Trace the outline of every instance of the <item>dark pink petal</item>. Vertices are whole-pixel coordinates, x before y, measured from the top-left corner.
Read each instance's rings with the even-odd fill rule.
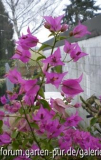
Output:
[[[0,135],[0,140],[1,140],[3,144],[9,144],[11,142],[11,138],[9,134],[7,133],[2,133],[4,134]]]
[[[46,79],[47,77],[46,82],[47,84],[50,83],[56,86],[57,89],[61,83],[61,82],[63,78],[68,72],[65,72],[61,74],[59,73],[50,73],[46,72],[45,75],[46,73]]]
[[[56,17],[53,18],[52,16],[44,16],[45,21],[46,19],[45,26],[45,27],[49,29],[49,30],[53,32],[58,31],[60,31],[62,27],[61,24],[61,20],[63,17],[63,15]]]
[[[33,36],[30,31],[29,26],[27,30],[28,34],[26,35],[21,35],[23,36],[18,39],[20,40],[15,43],[19,44],[24,50],[28,50],[32,47],[35,47],[37,44],[39,40],[38,41],[37,37]]]
[[[24,90],[26,91],[26,95],[35,95],[39,89],[39,86],[35,83],[37,83],[37,80],[27,80],[24,85]]]
[[[11,59],[18,59],[25,63],[29,61],[31,57],[31,55],[30,51],[26,50],[24,50],[21,46],[17,46],[17,48],[14,55],[13,55]]]
[[[15,69],[8,71],[10,72],[6,74],[5,77],[7,77],[11,82],[16,84],[20,83],[20,82],[22,78],[20,72],[18,72],[16,68]]]
[[[60,57],[61,58],[60,48],[58,48],[53,54],[44,60],[42,60],[43,63],[50,64],[52,66],[64,65],[65,64],[61,61]]]
[[[65,43],[64,48],[63,48],[65,53],[71,53],[69,52],[73,51],[74,47],[75,49],[76,44],[72,44],[65,40]]]
[[[78,81],[76,80],[78,79],[71,79],[67,80],[64,80],[62,84],[62,90],[65,94],[73,96],[72,95],[80,94],[79,93],[83,92],[83,90],[80,85]]]
[[[7,103],[7,99],[5,95],[0,98],[2,104],[6,104]]]
[[[73,34],[76,38],[80,38],[87,34],[92,34],[86,29],[88,28],[84,25],[82,25],[79,21],[79,23],[73,30]]]
[[[81,49],[77,43],[76,44],[75,49],[70,52],[70,56],[73,60],[75,62],[79,60],[81,58],[87,55],[87,54],[81,51]]]

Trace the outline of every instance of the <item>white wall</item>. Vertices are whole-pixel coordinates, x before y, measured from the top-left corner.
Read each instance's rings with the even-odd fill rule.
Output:
[[[97,36],[99,37],[96,37],[81,41],[78,42],[82,50],[86,53],[88,53],[88,56],[86,56],[80,59],[75,63],[76,62],[71,62],[66,64],[64,68],[63,66],[63,72],[68,71],[66,78],[78,78],[83,72],[83,79],[81,83],[83,90],[84,88],[84,93],[82,94],[85,99],[93,94],[97,95],[97,96],[101,95],[101,36]],[[48,85],[50,84],[46,85],[46,91],[56,91],[55,87],[52,85]],[[66,56],[65,55],[65,53],[63,51],[63,45],[61,48],[62,57]],[[43,53],[48,56],[50,52],[50,50],[48,50]],[[70,58],[68,54],[67,61],[71,59]]]
[[[67,63],[65,67],[63,67],[63,72],[68,71],[68,73],[65,77],[65,79],[72,78],[78,78],[83,72],[83,79],[81,83],[81,85],[84,90],[85,91],[81,94],[85,100],[86,99],[90,97],[90,96],[94,94],[97,96],[101,95],[101,36],[97,36],[99,37],[96,37],[81,41],[78,42],[81,48],[84,52],[88,54],[88,56],[86,56],[78,60],[78,62],[73,62]],[[81,109],[80,107],[79,112],[82,117],[82,118],[86,120],[83,124],[83,126],[89,125],[89,119],[86,118],[87,113],[82,107]],[[57,91],[53,85],[49,84],[48,83],[45,87],[46,91]],[[81,95],[78,95],[77,97],[76,95],[74,102],[78,102],[79,101],[79,97]],[[66,56],[65,55],[63,51],[63,45],[61,48],[62,57]],[[50,52],[50,50],[48,50],[44,52],[46,56],[47,55],[48,56]],[[70,60],[70,58],[68,54],[67,60]]]

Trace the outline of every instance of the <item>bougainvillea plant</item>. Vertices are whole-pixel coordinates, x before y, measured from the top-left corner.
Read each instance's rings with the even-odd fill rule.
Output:
[[[9,79],[15,86],[13,92],[7,91],[5,95],[0,98],[1,102],[4,106],[0,113],[0,159],[5,160],[65,160],[69,160],[78,159],[82,158],[86,160],[89,159],[100,159],[101,153],[101,138],[91,135],[91,133],[80,128],[79,122],[84,120],[79,116],[77,111],[69,116],[68,111],[71,106],[72,107],[76,108],[80,107],[80,103],[77,103],[73,106],[71,102],[72,98],[82,92],[84,92],[80,84],[83,77],[83,73],[79,78],[73,79],[68,79],[64,78],[68,72],[60,73],[59,74],[59,70],[56,70],[56,67],[63,66],[71,61],[75,63],[81,58],[88,55],[82,51],[77,43],[72,44],[67,40],[72,36],[80,38],[87,34],[92,34],[86,29],[88,28],[80,23],[70,32],[68,37],[62,37],[61,33],[66,31],[70,27],[66,24],[61,25],[61,20],[63,16],[56,17],[54,18],[50,16],[45,16],[44,18],[45,20],[44,27],[50,31],[50,36],[54,36],[54,41],[52,45],[43,44],[38,51],[34,51],[34,47],[40,42],[36,37],[31,34],[29,26],[26,35],[22,35],[16,43],[17,47],[13,56],[12,59],[17,59],[25,63],[30,60],[35,61],[31,57],[31,50],[40,55],[36,60],[40,70],[37,76],[30,79],[24,79],[19,72],[16,67],[4,76]],[[48,102],[45,98],[43,88],[44,84],[50,84],[54,85],[58,89],[60,86],[62,98],[56,98],[55,100],[53,96]],[[61,52],[59,46],[56,50],[55,46],[57,42],[64,39],[64,45],[63,49],[65,53],[65,56],[62,60],[61,56]],[[51,51],[50,55],[47,57],[39,52],[47,47],[49,47]],[[72,60],[65,62],[67,55]],[[40,81],[37,80],[38,76],[41,77]],[[40,60],[43,64],[43,68],[40,64]],[[50,69],[53,68],[54,72]]]

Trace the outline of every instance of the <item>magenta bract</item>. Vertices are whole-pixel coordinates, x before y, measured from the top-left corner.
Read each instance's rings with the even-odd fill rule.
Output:
[[[7,100],[6,96],[5,95],[0,98],[2,104],[6,104]]]
[[[16,59],[20,60],[25,63],[29,61],[31,57],[31,54],[29,50],[27,50],[23,49],[20,45],[18,46],[17,47],[17,48],[14,55],[13,55],[11,59]]]
[[[44,16],[45,21],[46,19],[45,26],[45,27],[51,31],[55,32],[56,31],[60,31],[61,29],[61,20],[63,17],[63,15],[61,15],[61,16],[53,18],[52,16]]]
[[[64,65],[64,63],[59,59],[61,59],[60,48],[58,48],[53,54],[44,60],[42,60],[42,62],[48,64],[48,63],[52,66]]]
[[[65,53],[70,53],[72,50],[73,52],[73,50],[76,45],[77,44],[72,44],[65,40],[65,43],[64,48],[63,48]]]
[[[5,132],[4,133],[0,135],[0,145],[9,144],[11,142],[11,138],[9,134]]]
[[[78,44],[76,44],[75,49],[70,52],[70,56],[73,60],[75,62],[79,60],[81,58],[87,55],[89,55],[85,53],[81,51],[81,50]]]
[[[56,86],[57,89],[61,83],[61,82],[63,78],[68,72],[60,73],[62,74],[58,73],[51,73],[45,72],[46,78],[47,78],[46,82],[47,84],[50,83]]]
[[[36,79],[34,80],[27,80],[24,85],[24,89],[27,96],[34,95],[36,95],[37,91],[38,93],[39,87],[37,84],[37,80]]]
[[[82,25],[79,21],[79,24],[74,28],[72,33],[76,38],[80,38],[87,34],[92,34],[86,29],[88,28],[84,25]]]
[[[30,31],[29,26],[27,30],[28,34],[26,35],[21,35],[23,36],[18,39],[20,40],[15,43],[19,44],[24,50],[28,50],[32,47],[35,47],[37,44],[39,40],[38,41],[37,37],[33,36]]]
[[[70,96],[73,96],[78,94],[82,92],[83,92],[83,90],[80,85],[79,83],[80,83],[82,79],[82,75],[77,79],[72,79],[64,80],[62,83],[62,91],[66,94]]]
[[[15,69],[8,71],[10,72],[6,74],[5,77],[7,77],[11,82],[16,84],[20,83],[20,82],[22,79],[20,72],[18,72],[16,68]]]

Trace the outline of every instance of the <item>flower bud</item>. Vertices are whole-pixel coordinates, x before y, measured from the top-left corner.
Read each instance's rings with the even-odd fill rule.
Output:
[[[50,29],[50,27],[49,23],[45,22],[44,25],[45,28]]]
[[[69,26],[70,25],[64,24],[63,24],[61,28],[61,32],[63,32],[67,30]]]
[[[71,37],[74,35],[73,32],[70,32],[69,35]]]

